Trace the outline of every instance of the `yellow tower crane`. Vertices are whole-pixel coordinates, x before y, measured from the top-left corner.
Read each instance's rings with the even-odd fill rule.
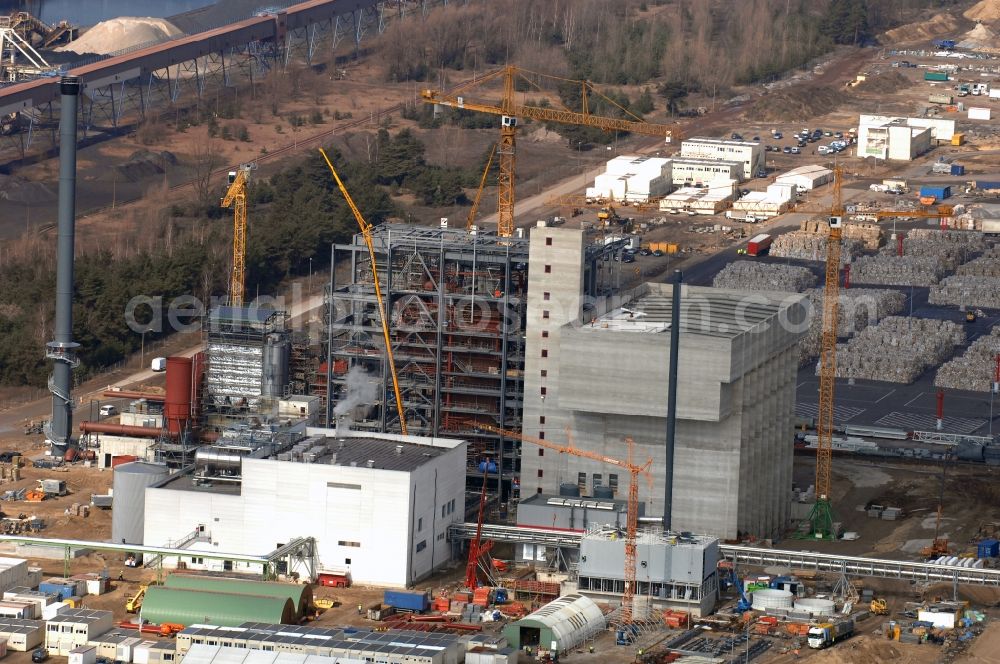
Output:
[[[498,236],[509,237],[514,233],[515,165],[516,126],[519,118],[595,127],[607,131],[624,131],[664,138],[668,143],[678,135],[676,128],[666,125],[649,123],[600,93],[588,81],[575,81],[536,73],[513,66],[506,66],[448,92],[425,89],[422,94],[424,102],[460,109],[501,115],[501,133],[497,151],[499,155],[498,198]],[[578,111],[520,104],[515,99],[515,77],[538,89],[538,85],[525,74],[556,81],[581,85],[582,110]],[[503,92],[499,105],[466,101],[464,93],[502,77]],[[634,119],[613,118],[591,114],[588,107],[588,97],[592,92]]]
[[[819,397],[817,423],[817,455],[815,480],[816,502],[809,515],[810,529],[808,536],[819,539],[835,539],[832,500],[832,446],[836,374],[836,351],[838,332],[841,244],[845,210],[842,194],[843,171],[837,166],[834,170],[834,179],[831,205],[829,209],[811,210],[804,206],[794,206],[790,212],[807,212],[814,211],[828,214],[828,231],[822,316]],[[941,206],[935,209],[925,208],[907,211],[886,210],[875,213],[879,219],[897,216],[946,217],[954,213],[950,206]]]
[[[229,297],[231,306],[238,307],[243,306],[245,291],[245,273],[247,218],[247,186],[251,172],[257,165],[253,163],[241,164],[235,171],[229,171],[228,188],[225,196],[222,200],[221,207],[234,209],[233,251],[232,268],[230,279]]]
[[[355,204],[325,151],[321,147],[320,152],[329,168],[331,174],[357,222],[368,249],[380,321],[385,342],[387,362],[390,370],[401,433],[407,436],[407,429],[404,405],[402,400],[397,371],[395,365],[385,304],[382,293],[376,263],[376,257],[371,234],[372,227],[365,219]]]
[[[622,624],[627,625],[633,624],[633,604],[636,582],[636,541],[638,521],[638,477],[641,473],[651,482],[649,470],[652,465],[651,457],[642,466],[633,462],[634,441],[630,438],[625,438],[627,453],[625,461],[574,447],[571,441],[564,446],[542,439],[528,436],[498,427],[475,422],[469,422],[475,427],[520,441],[529,443],[564,454],[585,458],[621,468],[630,472],[630,481],[627,508],[627,523],[625,545],[624,588],[622,603]]]

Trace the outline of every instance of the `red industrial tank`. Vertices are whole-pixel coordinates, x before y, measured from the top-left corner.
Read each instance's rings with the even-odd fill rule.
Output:
[[[72,462],[76,460],[79,454],[79,450],[74,447],[68,447],[64,455],[64,461],[68,462]]]
[[[168,357],[166,365],[166,397],[164,410],[168,431],[175,435],[185,429],[190,418],[192,398],[192,359],[183,357]]]

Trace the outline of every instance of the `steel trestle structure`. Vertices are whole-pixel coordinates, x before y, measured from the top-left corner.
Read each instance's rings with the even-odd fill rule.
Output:
[[[356,55],[364,38],[381,34],[393,20],[424,15],[435,5],[449,5],[449,0],[308,0],[280,10],[262,11],[254,17],[158,44],[139,46],[95,61],[69,66],[68,73],[80,78],[82,85],[79,121],[84,134],[115,131],[154,114],[174,109],[181,102],[199,101],[221,90],[247,86],[252,90],[272,67],[284,68],[294,60],[312,66],[350,43]],[[44,77],[0,87],[0,135],[13,142],[23,155],[41,135],[49,138],[47,148],[55,146],[59,111],[58,78]],[[451,0],[452,4],[470,0]]]
[[[849,556],[736,545],[719,544],[720,552],[724,558],[739,565],[763,566],[785,566],[793,569],[842,574],[853,577],[885,578],[919,582],[1000,587],[1000,570],[969,568],[920,562]],[[489,540],[516,543],[531,543],[564,548],[579,548],[583,533],[560,530],[483,524],[482,537]],[[453,524],[449,529],[448,538],[454,542],[471,539],[475,535],[476,523]]]

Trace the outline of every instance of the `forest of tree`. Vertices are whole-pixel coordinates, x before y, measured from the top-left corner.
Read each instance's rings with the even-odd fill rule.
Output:
[[[547,74],[590,80],[606,85],[642,85],[656,78],[679,91],[723,91],[733,85],[768,80],[829,50],[835,44],[865,44],[880,32],[909,18],[912,10],[949,6],[957,0],[521,0],[511,3],[475,3],[431,13],[419,28],[399,23],[387,32],[380,45],[389,81],[424,80],[438,83],[446,69],[485,71],[507,62]]]
[[[157,250],[141,249],[127,256],[115,256],[108,250],[79,254],[76,261],[76,292],[74,308],[74,337],[81,346],[78,375],[81,379],[138,351],[142,337],[125,324],[126,305],[135,296],[161,297],[166,305],[176,296],[193,295],[205,303],[225,292],[230,262],[230,225],[218,222],[194,224],[197,231],[175,232],[167,249],[162,237],[150,238]],[[251,183],[247,256],[248,292],[272,293],[284,278],[303,274],[312,258],[318,266],[327,265],[330,242],[346,242],[357,230],[356,222],[320,156],[313,155],[280,171],[268,180]],[[0,271],[0,333],[0,384],[43,386],[51,367],[43,356],[45,343],[51,340],[55,281],[54,236],[48,242],[33,238],[20,243],[18,252],[8,252]],[[335,148],[328,149],[352,196],[370,223],[377,224],[398,213],[389,193],[410,192],[429,204],[447,205],[464,202],[463,184],[478,183],[479,173],[428,165],[424,159],[425,146],[407,129],[392,136],[384,129],[378,132],[371,162],[345,162]],[[147,325],[150,310],[143,305],[136,312],[136,321]],[[169,331],[165,310],[158,326]],[[150,331],[144,341],[151,342],[161,335]],[[163,226],[153,233],[166,234]]]

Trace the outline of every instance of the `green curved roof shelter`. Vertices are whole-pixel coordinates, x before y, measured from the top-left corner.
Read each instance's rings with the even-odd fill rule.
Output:
[[[167,588],[188,589],[192,590],[283,598],[291,600],[296,610],[296,615],[300,617],[308,612],[312,603],[312,591],[308,585],[261,581],[198,575],[173,573],[166,577],[164,584]]]
[[[222,626],[237,626],[246,622],[258,622],[276,624],[293,624],[297,622],[295,608],[290,598],[268,597],[264,596],[171,588],[153,586],[147,590],[141,608],[141,618],[154,624],[175,623],[187,626],[200,623]]]

